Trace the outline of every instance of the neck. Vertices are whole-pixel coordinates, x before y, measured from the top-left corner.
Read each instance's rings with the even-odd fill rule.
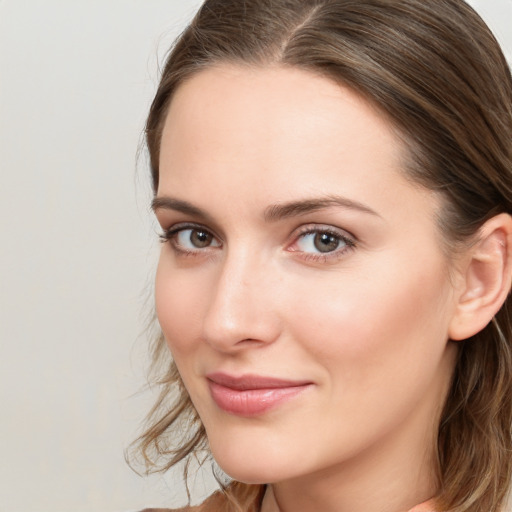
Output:
[[[269,485],[263,500],[261,512],[340,512],[405,512],[435,495],[439,488],[435,437],[437,416],[419,414],[416,418],[410,418],[398,429],[357,455],[354,459],[314,473]]]
[[[431,401],[427,400],[400,424],[381,436],[351,459],[343,461],[335,466],[322,469],[312,473],[269,485],[262,504],[261,512],[354,512],[406,512],[435,496],[439,489],[439,472],[437,452],[437,433],[443,404],[450,385],[450,376],[435,383],[439,390],[436,394],[441,400]],[[457,352],[451,347],[445,363],[454,366]]]
[[[263,501],[261,512],[316,512],[320,509],[324,512],[406,512],[435,495],[438,486],[432,470],[426,470],[426,464],[418,471],[418,460],[414,461],[416,465],[405,465],[400,468],[391,464],[387,467],[375,460],[368,460],[366,464],[359,463],[355,466],[348,464],[346,468],[333,468],[333,472],[325,470],[315,475],[274,484],[268,486]]]

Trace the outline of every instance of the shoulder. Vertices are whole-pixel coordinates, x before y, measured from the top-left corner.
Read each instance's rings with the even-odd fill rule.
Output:
[[[202,512],[207,509],[203,509],[203,505],[198,505],[200,506],[188,506],[181,508],[177,509],[159,508],[147,508],[140,511],[141,512]]]
[[[176,509],[158,508],[147,508],[139,512],[209,512],[214,510],[218,510],[220,512],[225,509],[217,507],[223,507],[223,503],[211,496],[203,503],[199,505],[195,506],[187,506],[180,508]]]
[[[208,498],[201,504],[196,506],[187,506],[177,509],[149,508],[143,510],[140,512],[228,512],[229,501],[222,492],[216,492]]]
[[[437,510],[435,507],[434,499],[429,501],[415,507],[408,512],[436,512]]]
[[[198,512],[223,511],[227,502],[227,500],[221,492],[216,492],[207,499],[202,504],[195,506],[187,506],[177,509],[151,508],[147,508],[139,512]]]
[[[140,512],[234,512],[236,509],[232,506],[235,501],[245,512],[258,512],[264,492],[264,486],[249,485],[238,483],[231,484],[225,491],[220,491],[216,492],[208,498],[201,504],[196,506],[187,506],[182,508],[176,509],[148,508]]]

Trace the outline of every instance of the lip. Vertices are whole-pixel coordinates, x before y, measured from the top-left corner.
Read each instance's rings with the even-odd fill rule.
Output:
[[[237,377],[222,373],[211,373],[206,376],[212,398],[218,407],[228,413],[241,416],[253,416],[260,415],[290,400],[300,394],[313,385],[312,381],[305,381],[285,380],[277,378],[254,375],[245,375]]]

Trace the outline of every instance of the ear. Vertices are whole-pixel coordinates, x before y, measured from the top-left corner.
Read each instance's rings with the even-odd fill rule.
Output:
[[[449,326],[449,337],[453,340],[461,340],[469,338],[485,328],[502,306],[511,288],[512,272],[512,217],[507,214],[499,214],[486,222],[479,231],[476,243],[469,249],[461,270],[461,286],[458,290],[456,309]]]

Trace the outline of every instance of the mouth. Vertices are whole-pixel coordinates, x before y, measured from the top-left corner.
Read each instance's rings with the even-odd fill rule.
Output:
[[[206,376],[212,398],[218,407],[224,411],[236,415],[249,417],[260,415],[294,398],[309,388],[314,384],[310,381],[294,381],[254,375],[247,375],[236,377],[221,373],[213,373]]]

